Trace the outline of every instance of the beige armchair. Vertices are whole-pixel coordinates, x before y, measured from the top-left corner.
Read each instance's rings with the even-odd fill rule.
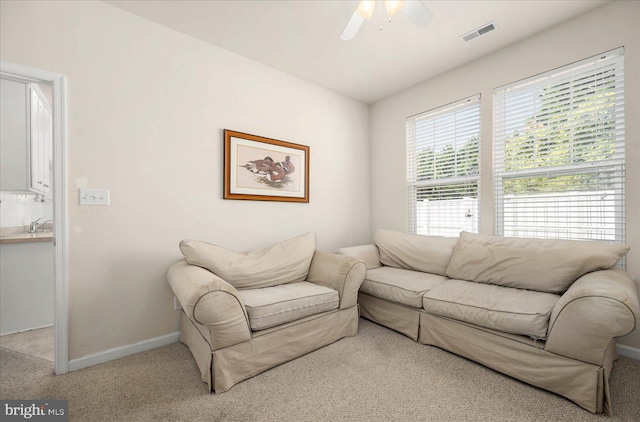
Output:
[[[182,307],[180,340],[189,347],[210,390],[219,393],[226,391],[234,385],[271,368],[334,342],[344,337],[357,335],[359,316],[357,301],[358,290],[366,275],[366,266],[359,259],[315,250],[315,237],[310,233],[263,250],[246,253],[234,252],[202,242],[183,241],[180,247],[186,259],[171,266],[167,275],[169,284]],[[230,280],[223,279],[222,274]]]

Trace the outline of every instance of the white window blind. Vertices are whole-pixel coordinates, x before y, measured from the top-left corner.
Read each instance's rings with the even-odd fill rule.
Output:
[[[480,95],[476,96],[408,118],[406,122],[407,142],[408,232],[429,235],[458,236],[461,230],[477,232],[479,223],[479,210],[478,203],[480,183]]]
[[[592,58],[494,90],[494,108],[496,233],[505,236],[594,240],[625,242],[624,192],[625,172],[624,90],[623,48],[596,57]]]

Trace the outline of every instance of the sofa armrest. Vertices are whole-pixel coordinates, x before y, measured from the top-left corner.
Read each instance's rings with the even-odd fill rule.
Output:
[[[215,350],[249,340],[252,336],[245,307],[239,297],[236,289],[230,284],[206,269],[188,264],[185,260],[172,265],[168,270],[167,279],[175,295],[179,301],[187,317],[198,323],[208,327],[211,331],[211,337],[212,345]]]
[[[586,273],[572,284],[572,285],[562,296],[556,305],[551,315],[545,350],[598,365],[602,364],[606,349],[613,338],[628,334],[634,330],[638,324],[640,309],[637,289],[634,281],[627,273],[617,268]]]
[[[355,257],[359,259],[365,263],[367,270],[373,269],[381,267],[379,252],[378,247],[373,244],[365,245],[341,248],[335,251],[338,255],[339,254]]]
[[[306,281],[316,284],[331,288],[338,291],[340,298],[340,309],[345,309],[356,305],[357,301],[358,291],[363,281],[366,274],[366,265],[360,260],[353,257],[331,253],[316,251],[312,259],[308,276]]]

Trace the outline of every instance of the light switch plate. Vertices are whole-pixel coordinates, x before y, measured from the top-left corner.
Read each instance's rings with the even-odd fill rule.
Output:
[[[97,205],[108,206],[110,202],[109,199],[110,193],[108,189],[79,189],[79,205]]]

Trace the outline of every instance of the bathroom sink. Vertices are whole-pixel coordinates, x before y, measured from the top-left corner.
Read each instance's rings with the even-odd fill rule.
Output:
[[[39,229],[38,231],[32,232],[25,231],[24,234],[31,235],[38,235],[52,233],[53,231],[53,229]]]
[[[53,230],[46,230],[33,233],[25,232],[20,233],[6,234],[0,237],[0,244],[13,243],[35,242],[39,242],[50,241],[53,237]]]

